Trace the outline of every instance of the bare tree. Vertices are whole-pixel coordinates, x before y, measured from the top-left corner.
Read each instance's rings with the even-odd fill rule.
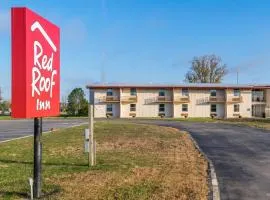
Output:
[[[222,62],[221,58],[213,54],[214,55],[206,55],[199,57],[194,57],[192,61],[192,65],[190,69],[185,76],[185,81],[191,83],[220,83],[225,75],[228,73],[227,67],[224,63],[223,65]]]
[[[67,110],[67,101],[68,103],[67,98],[66,96],[62,96],[61,100],[60,107],[61,112],[66,112]]]

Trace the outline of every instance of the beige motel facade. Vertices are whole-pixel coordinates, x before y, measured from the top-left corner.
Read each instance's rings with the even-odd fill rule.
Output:
[[[158,85],[150,84],[128,84],[93,84],[86,87],[90,90],[90,100],[94,105],[94,118],[100,118],[109,117],[124,118],[137,117],[144,118],[160,117],[177,118],[200,117],[235,118],[270,117],[270,85],[253,85],[199,84]]]

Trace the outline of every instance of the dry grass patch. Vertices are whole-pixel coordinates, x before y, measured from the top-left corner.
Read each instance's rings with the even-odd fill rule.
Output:
[[[98,141],[98,157],[103,158],[97,168],[107,165],[115,165],[119,164],[119,166],[109,170],[99,169],[72,175],[65,175],[61,177],[56,177],[50,180],[52,184],[60,185],[62,192],[56,196],[57,199],[185,199],[200,200],[207,199],[208,192],[207,183],[207,163],[194,147],[187,134],[172,128],[159,127],[155,126],[125,124],[124,127],[119,124],[114,124],[109,126],[119,127],[119,129],[124,129],[123,134],[121,131],[107,135],[104,138],[97,135]],[[114,157],[106,160],[108,150]],[[102,124],[104,129],[108,124]]]
[[[42,199],[61,199],[65,200],[84,199],[103,199],[122,200],[153,199],[157,200],[161,199],[206,200],[208,195],[207,178],[207,164],[205,160],[195,148],[187,134],[172,128],[161,127],[152,125],[141,125],[108,121],[95,123],[95,136],[97,143],[97,166],[90,168],[87,167],[87,156],[83,151],[83,131],[85,127],[78,127],[66,130],[61,130],[43,137],[44,150],[43,155],[43,162],[44,192],[46,195]],[[32,175],[32,137],[18,141],[0,145],[0,198],[7,199],[12,199],[29,197],[27,178]],[[20,149],[20,141],[23,147]],[[15,154],[10,158],[9,154]]]

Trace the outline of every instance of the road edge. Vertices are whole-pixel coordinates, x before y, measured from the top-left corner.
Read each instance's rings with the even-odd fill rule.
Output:
[[[185,130],[181,130],[171,125],[157,124],[153,124],[145,122],[140,123],[136,122],[134,122],[132,123],[139,124],[147,124],[166,127],[169,127],[177,129],[179,131],[185,132],[193,143],[196,149],[203,155],[206,160],[208,164],[208,169],[210,172],[210,174],[208,170],[208,178],[209,176],[211,180],[212,181],[208,181],[208,182],[210,186],[210,191],[211,195],[209,195],[210,199],[215,200],[220,200],[220,193],[219,186],[215,170],[213,163],[208,157],[201,149],[196,141],[189,132]]]
[[[219,186],[218,182],[217,177],[213,163],[208,157],[202,150],[199,146],[195,139],[192,136],[189,132],[186,132],[189,136],[197,150],[204,156],[208,163],[208,168],[210,169],[210,173],[209,173],[211,181],[210,184],[212,188],[211,187],[212,199],[215,200],[220,200],[220,193]]]

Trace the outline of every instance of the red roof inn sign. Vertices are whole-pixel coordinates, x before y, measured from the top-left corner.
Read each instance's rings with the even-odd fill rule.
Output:
[[[60,82],[60,32],[58,27],[30,10],[26,8],[12,8],[12,116],[16,118],[26,118],[52,116],[55,116],[59,114]]]

